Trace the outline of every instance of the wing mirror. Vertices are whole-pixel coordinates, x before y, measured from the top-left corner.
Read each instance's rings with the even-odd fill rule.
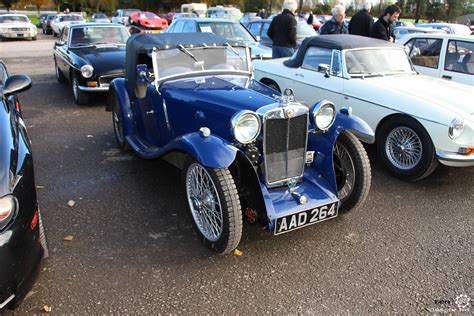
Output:
[[[28,90],[32,85],[32,81],[31,80],[28,76],[22,75],[15,75],[8,77],[5,83],[3,90],[3,92],[5,96],[9,96],[15,94]]]
[[[56,42],[55,45],[56,46],[64,46],[65,44],[66,43],[61,40],[60,40]]]
[[[259,43],[261,40],[261,36],[257,35],[259,36],[256,36],[256,39]]]
[[[149,80],[147,77],[148,66],[145,64],[140,64],[136,66],[136,81],[135,94],[137,98],[142,99],[146,97],[146,96]]]
[[[328,78],[330,77],[330,73],[329,71],[330,65],[328,64],[319,64],[318,67],[318,72],[322,72],[325,73],[325,77]]]

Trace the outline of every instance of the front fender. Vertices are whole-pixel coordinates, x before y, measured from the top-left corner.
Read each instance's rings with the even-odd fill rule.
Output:
[[[133,115],[131,108],[130,98],[126,89],[125,82],[125,78],[116,78],[110,83],[107,101],[106,111],[112,111],[112,101],[113,99],[111,94],[114,93],[117,98],[118,103],[122,114],[122,120],[124,136],[129,136],[134,134],[134,130]]]
[[[205,167],[212,168],[228,168],[233,162],[235,160],[238,149],[225,140],[213,135],[206,137],[201,136],[198,132],[187,134],[178,138],[173,142],[163,148],[164,152],[169,152],[175,150],[186,152],[188,154]]]
[[[335,121],[332,128],[342,128],[350,132],[356,136],[361,141],[372,145],[375,141],[375,134],[371,127],[363,120],[357,116],[351,114],[341,113],[337,113]]]

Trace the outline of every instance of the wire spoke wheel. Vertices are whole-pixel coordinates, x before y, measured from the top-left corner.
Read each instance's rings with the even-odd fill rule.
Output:
[[[393,129],[388,135],[385,144],[386,155],[390,162],[398,168],[404,170],[408,170],[417,166],[421,162],[423,151],[422,141],[416,132],[408,127],[402,126]]]
[[[355,168],[354,163],[350,154],[345,146],[344,146],[339,142],[335,144],[334,151],[334,166],[336,177],[337,187],[338,191],[338,195],[341,200],[345,200],[352,192],[354,188],[355,182]]]
[[[223,231],[223,217],[222,206],[220,202],[218,192],[213,180],[207,170],[199,164],[195,163],[188,168],[186,176],[186,191],[191,212],[197,227],[205,238],[212,242],[217,241],[220,237]]]

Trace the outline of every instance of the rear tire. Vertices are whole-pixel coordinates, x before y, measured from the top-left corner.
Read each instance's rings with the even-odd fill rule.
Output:
[[[355,208],[359,207],[364,201],[369,193],[371,182],[371,171],[369,159],[365,150],[362,144],[354,135],[349,132],[343,132],[336,141],[333,152],[334,168],[339,198],[341,202],[339,210],[341,214],[346,213]]]
[[[195,228],[200,238],[206,247],[219,254],[226,254],[236,249],[241,239],[242,233],[242,214],[239,196],[234,180],[230,172],[227,168],[215,169],[207,168],[195,161],[191,159],[183,170],[184,183],[186,198]]]
[[[40,243],[43,248],[44,252],[43,253],[43,259],[47,258],[49,257],[49,253],[46,236],[41,213],[38,209],[39,221],[39,237]]]
[[[377,152],[385,167],[393,176],[405,181],[415,181],[420,180],[430,175],[436,168],[438,164],[438,160],[436,159],[434,146],[429,135],[421,124],[413,118],[405,116],[398,116],[384,123],[377,131]]]

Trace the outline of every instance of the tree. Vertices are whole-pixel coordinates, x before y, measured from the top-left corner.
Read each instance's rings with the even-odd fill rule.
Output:
[[[0,1],[6,8],[9,13],[11,7],[16,3],[20,1],[18,0],[0,0]]]
[[[65,1],[61,0],[52,0],[53,4],[56,6],[56,10],[59,14],[60,10],[60,7],[63,3]]]
[[[29,1],[30,4],[35,6],[37,9],[38,13],[40,13],[40,8],[45,5],[49,4],[51,2],[48,0],[33,0]]]
[[[445,18],[446,15],[445,14],[444,4],[434,2],[436,3],[432,3],[427,9],[427,16],[430,21],[434,20],[435,21],[441,20]]]
[[[446,10],[446,19],[448,20],[455,21],[458,16],[463,12],[463,8],[465,8],[469,1],[465,0],[446,0],[447,7]]]

